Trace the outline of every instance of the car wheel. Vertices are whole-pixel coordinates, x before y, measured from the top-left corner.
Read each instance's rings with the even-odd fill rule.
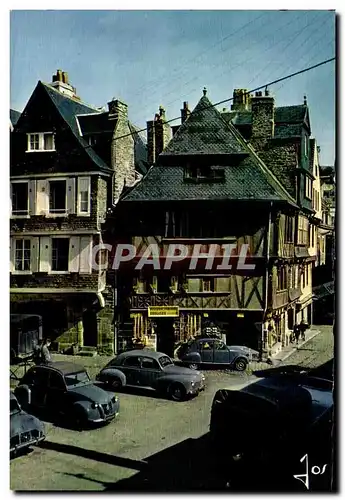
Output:
[[[191,369],[196,370],[198,369],[198,364],[196,363],[191,363],[187,366]]]
[[[76,429],[80,431],[84,429],[86,426],[87,420],[85,414],[81,411],[83,410],[75,409],[74,409],[72,413],[72,417],[73,423]]]
[[[246,360],[242,358],[240,358],[235,361],[235,367],[236,371],[244,371],[246,369],[247,365],[248,364]]]
[[[185,387],[181,384],[177,383],[173,383],[169,388],[169,394],[172,400],[177,401],[182,401],[186,396],[186,391]]]
[[[113,390],[117,390],[121,388],[123,384],[122,383],[121,379],[117,377],[112,377],[108,379],[106,383],[109,388]]]

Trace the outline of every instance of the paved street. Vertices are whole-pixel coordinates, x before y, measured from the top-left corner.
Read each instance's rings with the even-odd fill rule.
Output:
[[[196,456],[201,454],[203,436],[207,433],[211,402],[216,390],[230,384],[235,384],[251,375],[247,374],[206,371],[207,390],[192,400],[180,403],[157,398],[150,392],[128,392],[120,394],[121,406],[119,419],[107,426],[88,431],[78,432],[63,428],[47,423],[47,438],[41,447],[24,456],[19,457],[11,461],[11,490],[77,490],[134,489],[135,482],[143,484],[148,469],[151,475],[157,464],[172,477],[181,475],[182,465],[192,469],[192,463]],[[315,368],[330,361],[333,356],[333,341],[332,326],[320,327],[321,332],[287,359],[284,364],[297,364],[311,368]],[[97,370],[95,358],[84,360],[92,376]],[[198,470],[199,483],[203,475],[203,467],[209,467],[208,475],[211,471],[205,456]]]

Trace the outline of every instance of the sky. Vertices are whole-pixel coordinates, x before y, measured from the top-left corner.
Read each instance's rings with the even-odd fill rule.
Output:
[[[188,101],[190,108],[194,108],[201,96],[203,87],[207,88],[207,94],[213,104],[232,97],[233,88],[252,89],[294,72],[335,56],[335,13],[327,10],[272,11],[268,10],[160,11],[125,11],[39,10],[33,11],[15,10],[10,14],[10,107],[22,111],[39,80],[49,83],[57,69],[65,70],[82,101],[97,107],[105,106],[114,97],[127,103],[130,121],[144,129],[147,120],[152,120],[160,105],[165,108],[168,120],[179,116],[183,101]],[[309,107],[312,133],[321,149],[320,157],[321,165],[333,165],[335,160],[335,61],[269,87],[277,106],[302,104],[306,94]],[[231,106],[230,102],[220,105],[219,109]]]

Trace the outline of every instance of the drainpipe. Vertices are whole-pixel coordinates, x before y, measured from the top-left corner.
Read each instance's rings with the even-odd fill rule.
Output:
[[[265,300],[264,309],[263,320],[265,319],[268,306],[268,293],[269,271],[270,248],[271,232],[272,209],[273,204],[274,203],[270,202],[270,207],[268,220],[267,239],[266,263],[265,280]],[[262,329],[262,334],[260,354],[260,355],[262,359],[263,351],[263,340],[264,342],[263,333],[263,327]]]

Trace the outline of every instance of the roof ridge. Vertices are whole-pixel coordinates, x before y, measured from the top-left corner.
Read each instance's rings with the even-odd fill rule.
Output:
[[[60,92],[55,88],[51,86],[51,84],[40,81],[39,80],[40,83],[46,87],[47,87],[55,92],[60,96],[64,98],[69,99],[78,104],[82,105],[91,109],[97,112],[98,113],[102,113],[94,106],[89,104],[84,102],[85,101],[80,100],[68,95],[64,94]]]

